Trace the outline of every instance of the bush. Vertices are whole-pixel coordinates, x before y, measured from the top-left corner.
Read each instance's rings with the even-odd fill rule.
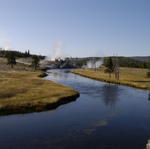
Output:
[[[147,73],[147,77],[150,78],[150,71],[148,72]]]
[[[8,53],[6,57],[7,57],[7,64],[12,66],[10,67],[13,68],[13,65],[16,65],[16,59],[14,55],[14,53]]]

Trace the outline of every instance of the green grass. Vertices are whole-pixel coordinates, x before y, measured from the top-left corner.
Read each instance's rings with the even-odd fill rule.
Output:
[[[111,78],[108,77],[110,76],[106,73],[104,73],[104,69],[102,68],[95,71],[94,69],[90,69],[74,70],[70,72],[72,72],[76,74],[77,74],[90,78],[101,81],[105,81],[106,82],[119,84],[126,85],[138,88],[145,89],[150,89],[150,78],[147,78],[147,75],[146,75],[148,71],[148,69],[131,68],[120,68],[120,78],[118,82],[114,77],[114,75],[113,74]]]
[[[20,71],[16,71],[10,70],[12,71],[0,71],[0,114],[25,113],[23,112],[40,111],[55,108],[59,105],[70,101],[74,99],[78,96],[78,93],[72,89],[64,86],[38,77],[41,73],[41,72]]]

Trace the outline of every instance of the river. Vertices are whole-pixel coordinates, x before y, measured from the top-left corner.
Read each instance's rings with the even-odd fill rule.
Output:
[[[67,69],[65,70],[52,70],[48,71],[48,75],[45,79],[51,80],[65,85],[71,87],[80,92],[80,97],[75,101],[58,107],[57,109],[44,112],[3,116],[0,117],[0,149],[70,149],[144,149],[146,145],[147,141],[150,137],[150,102],[148,99],[148,91],[137,89],[131,87],[115,85],[97,81],[79,76],[75,74],[69,73]]]

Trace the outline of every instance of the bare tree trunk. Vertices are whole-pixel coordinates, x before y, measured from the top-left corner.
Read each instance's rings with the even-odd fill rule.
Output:
[[[111,78],[111,73],[109,73],[109,78]]]

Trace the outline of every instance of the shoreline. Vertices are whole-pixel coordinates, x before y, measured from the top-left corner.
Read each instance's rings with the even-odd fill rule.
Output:
[[[27,81],[31,81],[31,83],[33,78],[33,82],[35,84],[34,88],[28,89],[31,94],[31,96],[35,96],[30,98],[32,99],[30,100],[29,101],[30,95],[27,94],[29,93],[24,92],[16,94],[12,99],[8,97],[7,97],[9,93],[4,93],[3,92],[4,96],[3,98],[1,94],[0,105],[0,116],[6,115],[19,114],[29,113],[36,112],[49,111],[47,110],[55,109],[61,105],[66,104],[70,102],[75,101],[80,95],[79,93],[71,88],[54,82],[50,80],[45,80],[41,78],[43,78],[48,75],[46,74],[48,73],[41,71],[43,72],[20,72],[22,73],[20,76],[23,81],[24,84],[27,78],[28,79],[28,76],[26,79],[24,76],[25,74],[29,75],[29,80]],[[16,72],[12,72],[15,76],[15,73],[21,74],[17,70]],[[6,72],[7,76],[10,72],[5,71],[7,72],[1,71],[5,74]],[[56,90],[56,93],[54,93],[50,90]],[[12,82],[13,78],[14,76],[11,78],[9,78]],[[39,97],[40,93],[38,93],[38,91],[42,93],[41,97],[40,95]],[[22,96],[24,96],[25,97],[21,99]],[[17,90],[18,89],[18,85],[16,89]],[[20,77],[16,76],[18,77],[17,79]],[[4,79],[6,79],[5,76]],[[39,82],[40,85],[38,85]],[[24,88],[25,90],[27,89],[25,88]],[[31,74],[31,79],[30,77]],[[36,85],[37,82],[37,86]],[[33,89],[33,93],[32,91]],[[6,95],[6,99],[5,97]],[[14,100],[15,98],[15,102]]]
[[[76,99],[80,96],[79,93],[75,93],[74,95],[68,96],[67,96],[60,98],[55,102],[47,104],[41,106],[35,105],[37,106],[25,106],[15,107],[11,108],[13,107],[9,107],[2,109],[0,109],[0,116],[14,115],[17,114],[25,114],[29,113],[40,112],[49,111],[57,108],[62,105],[72,102],[76,101]]]
[[[82,70],[82,72],[78,71],[80,70],[71,70],[70,72],[84,77],[92,79],[99,81],[106,82],[107,83],[111,83],[121,85],[127,86],[139,89],[146,90],[150,90],[150,87],[142,86],[128,82],[124,82],[119,80],[120,81],[115,80],[111,80],[111,78],[106,78],[98,77],[94,77],[88,74],[85,74],[83,71],[84,71],[86,70]]]

